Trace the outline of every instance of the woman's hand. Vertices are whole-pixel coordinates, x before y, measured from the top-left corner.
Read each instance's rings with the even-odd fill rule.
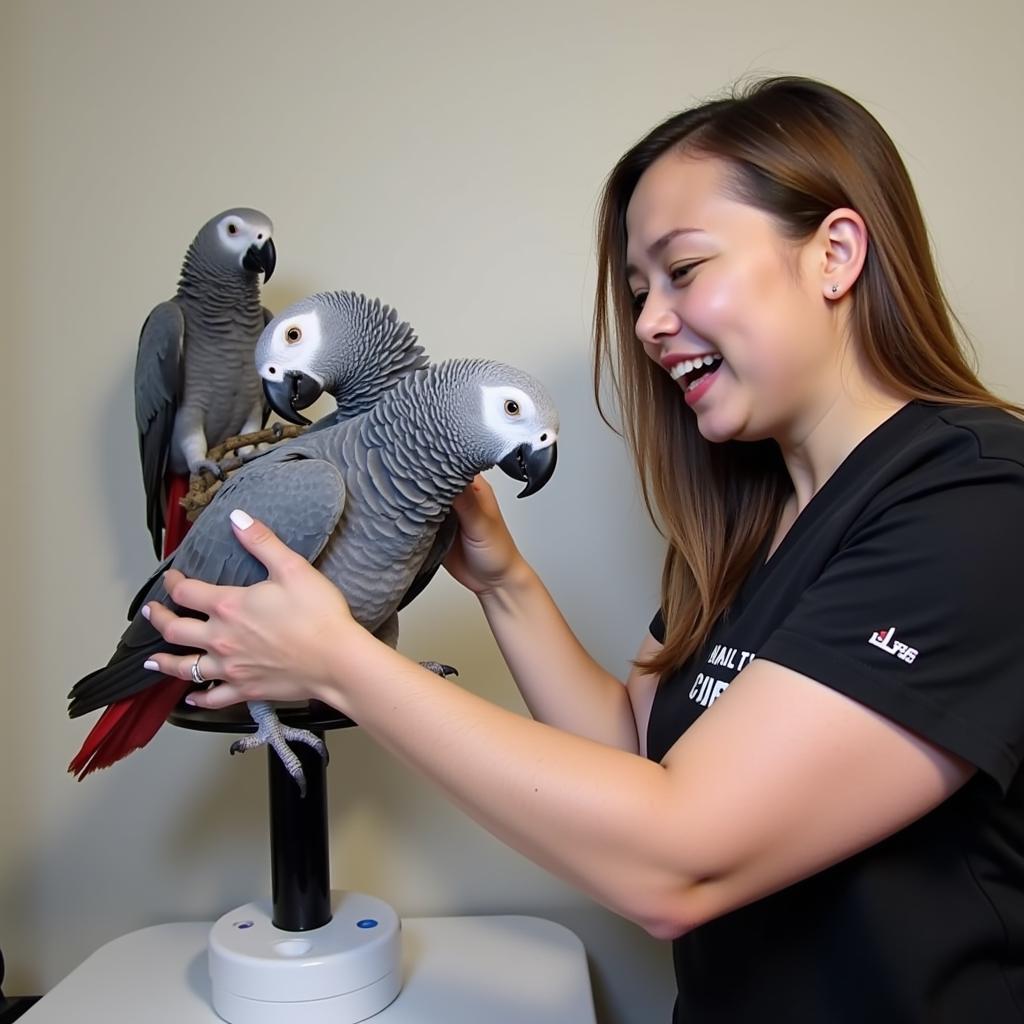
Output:
[[[360,644],[373,638],[353,620],[341,592],[303,558],[281,542],[268,527],[236,509],[231,516],[234,532],[241,545],[269,569],[268,580],[246,587],[217,586],[186,577],[172,568],[165,575],[165,587],[176,604],[208,614],[208,621],[179,616],[155,601],[142,611],[168,642],[204,649],[199,668],[205,678],[224,681],[210,691],[193,694],[188,702],[204,708],[218,708],[247,700],[322,700],[345,712],[337,685],[338,653],[346,649],[355,654]],[[189,679],[196,655],[157,654],[147,666],[171,676]]]
[[[455,501],[453,507],[458,516],[460,528],[452,547],[444,562],[445,568],[457,581],[479,596],[500,589],[526,566],[503,518],[492,488],[482,476],[477,476],[467,489]]]

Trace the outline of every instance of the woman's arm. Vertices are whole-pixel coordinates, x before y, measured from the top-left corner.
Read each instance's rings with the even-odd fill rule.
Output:
[[[630,689],[637,685],[638,670],[634,669],[627,686],[600,666],[582,647],[539,577],[518,551],[505,524],[492,489],[481,477],[455,502],[461,529],[446,564],[451,574],[477,595],[503,656],[533,717],[546,724],[633,753],[639,752],[638,729],[630,699]]]
[[[204,672],[227,681],[194,699],[199,706],[218,707],[244,700],[324,699],[347,713],[387,748],[434,781],[475,819],[511,846],[659,937],[671,937],[798,880],[875,843],[934,808],[970,778],[972,766],[841,694],[787,668],[758,659],[740,672],[732,685],[677,742],[661,765],[508,712],[432,674],[377,641],[354,623],[335,588],[259,523],[237,533],[246,548],[270,568],[269,581],[246,588],[215,587],[169,572],[165,578],[173,601],[210,615],[209,621],[179,618],[161,605],[150,605],[151,620],[168,641],[205,649]],[[193,658],[160,654],[155,659],[160,671],[188,679]]]

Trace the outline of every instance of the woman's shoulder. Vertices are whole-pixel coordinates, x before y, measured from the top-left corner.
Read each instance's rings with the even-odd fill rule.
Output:
[[[972,449],[978,458],[1006,460],[1024,466],[1024,419],[1010,412],[991,406],[967,406],[936,405],[927,407],[934,418],[935,428],[933,441],[945,444],[951,448],[966,446],[969,453]]]
[[[1001,480],[1024,487],[1024,419],[1002,409],[991,406],[967,406],[914,402],[905,420],[904,429],[889,436],[886,453],[882,460],[885,464],[884,479],[899,492],[911,482],[926,488],[944,481],[956,485],[972,481]]]
[[[1024,420],[996,407],[966,406],[913,402],[902,427],[892,432],[870,468],[850,485],[859,495],[850,494],[851,501],[860,508],[856,525],[870,525],[898,510],[899,520],[911,514],[921,517],[923,525],[930,524],[946,510],[962,527],[964,515],[982,529],[989,518],[1000,520],[1010,514],[1024,518]]]

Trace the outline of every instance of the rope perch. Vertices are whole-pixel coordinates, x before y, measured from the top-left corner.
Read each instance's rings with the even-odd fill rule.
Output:
[[[224,475],[224,479],[218,479],[207,470],[190,477],[189,491],[180,501],[189,522],[194,522],[204,508],[208,505],[229,475],[259,453],[243,456],[236,455],[237,451],[243,447],[261,445],[272,445],[284,440],[296,437],[305,432],[306,426],[276,423],[271,427],[241,435],[231,437],[208,451],[207,458],[216,463]]]

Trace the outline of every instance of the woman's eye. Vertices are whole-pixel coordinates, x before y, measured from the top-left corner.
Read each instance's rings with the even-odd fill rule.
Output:
[[[639,315],[643,308],[647,293],[645,292],[638,292],[632,298],[632,310],[635,317]]]
[[[670,277],[673,282],[677,282],[684,279],[688,274],[697,264],[695,261],[687,264],[679,264],[669,269]]]

